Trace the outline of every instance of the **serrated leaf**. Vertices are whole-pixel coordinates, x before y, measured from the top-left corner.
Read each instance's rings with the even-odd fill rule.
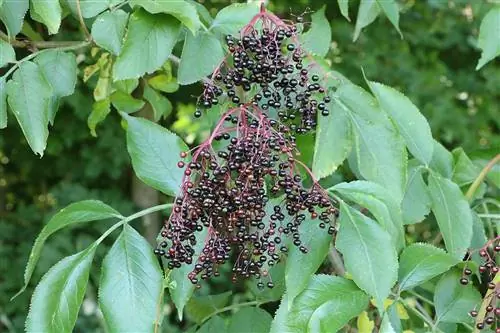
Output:
[[[30,14],[33,19],[47,26],[49,34],[56,34],[59,30],[61,24],[62,16],[62,9],[59,3],[59,0],[30,0]]]
[[[404,95],[393,88],[374,81],[367,81],[380,106],[394,121],[398,129],[405,140],[407,146],[411,154],[425,165],[427,165],[431,162],[434,147],[432,135],[430,127],[427,121],[414,104]]]
[[[229,291],[220,294],[195,297],[191,298],[186,305],[186,312],[188,317],[196,323],[201,324],[205,318],[209,317],[209,316],[227,305],[233,292]]]
[[[374,297],[380,308],[390,293],[392,287],[397,279],[398,262],[397,257],[397,253],[391,241],[388,233],[377,223],[344,203],[341,203],[340,215],[339,219],[340,227],[336,241],[336,246],[343,255],[346,269],[351,275],[354,282],[363,290]],[[383,312],[383,308],[378,310]]]
[[[353,138],[352,128],[349,117],[336,101],[332,101],[327,105],[330,112],[329,116],[319,116],[315,139],[314,153],[312,165],[312,173],[319,179],[329,176],[339,167],[348,156],[352,148],[354,139]]]
[[[26,12],[28,11],[29,4],[29,0],[5,0],[0,8],[0,19],[4,24],[7,29],[8,35],[12,37],[18,34],[21,30]]]
[[[401,206],[403,214],[403,219],[405,224],[412,224],[420,222],[429,214],[431,207],[431,201],[430,196],[422,175],[423,169],[419,166],[413,166],[409,168],[408,176],[408,180]]]
[[[141,100],[135,98],[128,94],[118,90],[111,95],[111,102],[114,107],[119,111],[124,112],[129,114],[135,112],[139,110],[144,106],[145,102]]]
[[[289,301],[286,294],[283,299],[271,326],[271,333],[302,333],[325,332],[337,332],[354,317],[358,315],[365,309],[368,304],[369,299],[367,295],[358,288],[352,281],[339,277],[323,275],[313,275],[307,287],[293,302],[291,308],[288,308]]]
[[[442,274],[460,261],[448,254],[443,250],[435,247],[430,244],[417,243],[409,246],[403,251],[400,258],[399,275],[399,288],[401,291],[410,289],[423,283],[438,275]]]
[[[195,236],[197,241],[194,247],[195,255],[194,254],[192,264],[188,265],[184,265],[179,268],[177,268],[172,271],[170,276],[172,280],[176,282],[175,288],[169,290],[172,300],[176,307],[179,320],[182,320],[184,307],[185,307],[192,295],[195,289],[195,285],[188,279],[188,275],[194,268],[197,262],[199,255],[203,249],[208,232],[208,228],[203,228],[203,230],[195,233]]]
[[[217,14],[210,28],[210,30],[214,29],[218,32],[225,35],[237,35],[240,29],[244,27],[255,15],[259,13],[259,5],[257,1],[252,3],[235,3],[221,9]]]
[[[189,151],[184,142],[176,135],[164,128],[148,120],[129,116],[123,115],[128,124],[127,131],[127,148],[132,161],[132,165],[138,178],[148,185],[168,195],[175,196],[180,190],[182,177],[184,170],[177,167],[179,153]]]
[[[14,49],[9,43],[5,41],[0,39],[0,68],[5,66],[8,64],[16,61],[16,57]]]
[[[321,57],[326,56],[330,47],[331,39],[331,29],[330,24],[327,19],[325,13],[326,6],[324,5],[317,11],[311,15],[311,26],[309,30],[301,36],[302,47],[306,50]]]
[[[182,0],[130,0],[130,6],[139,6],[153,14],[164,13],[169,14],[177,18],[181,22],[194,34],[198,31],[201,25],[196,8],[189,2]]]
[[[104,259],[102,264],[99,292],[99,304],[107,327],[110,332],[146,332],[153,331],[156,325],[156,317],[161,305],[163,274],[156,258],[148,242],[128,224],[124,224],[123,230]]]
[[[129,14],[120,9],[111,12],[107,11],[98,16],[95,20],[92,26],[91,32],[93,39],[97,45],[116,55],[120,54],[123,39],[125,34],[128,17]]]
[[[159,121],[162,117],[165,118],[173,111],[173,107],[170,101],[164,96],[147,85],[144,87],[143,98],[149,102],[153,109],[154,119],[155,121]]]
[[[367,181],[354,181],[347,183],[340,183],[329,189],[339,193],[341,196],[350,200],[369,210],[375,218],[390,235],[394,245],[397,250],[401,250],[405,245],[402,213],[398,203],[387,192],[383,187],[375,183]]]
[[[159,74],[148,79],[148,83],[151,87],[155,89],[163,92],[170,93],[176,92],[179,88],[179,85],[176,79],[171,76],[164,74]]]
[[[358,10],[353,38],[353,42],[357,40],[363,28],[367,26],[373,22],[377,17],[380,13],[380,9],[378,4],[376,0],[361,0]]]
[[[377,106],[373,97],[361,88],[352,84],[345,84],[339,87],[333,98],[346,112],[350,119],[353,130],[354,145],[349,162],[354,161],[359,172],[362,177],[380,184],[385,187],[398,202],[402,200],[404,188],[406,184],[407,155],[403,139],[386,115]]]
[[[435,216],[447,250],[453,256],[461,259],[467,251],[471,241],[472,235],[472,219],[471,210],[466,199],[457,185],[448,179],[442,177],[435,173],[431,173],[428,178],[428,184],[432,205],[432,210]]]
[[[52,94],[52,90],[39,67],[35,63],[28,61],[24,61],[14,73],[12,79],[7,82],[7,87],[8,103],[18,122],[33,152],[42,156],[45,149],[48,136],[49,110],[49,104]]]
[[[76,254],[61,260],[48,271],[37,286],[33,294],[25,326],[27,332],[68,333],[73,331],[79,310],[84,298],[86,288],[88,281],[89,273],[96,247],[93,243],[90,247]]]
[[[500,54],[500,42],[499,33],[500,11],[500,7],[494,6],[486,15],[483,19],[481,23],[479,31],[479,35],[477,45],[482,51],[481,57],[478,62],[476,69],[477,70],[481,69],[487,63],[492,60]]]
[[[7,126],[8,119],[7,118],[7,94],[6,83],[3,77],[0,77],[0,129],[6,128]]]
[[[266,311],[262,309],[255,307],[245,307],[240,310],[230,317],[229,325],[227,331],[230,332],[263,333],[269,333],[270,328],[273,317]]]
[[[349,17],[348,8],[349,10],[349,0],[337,0],[340,11],[342,15],[343,16],[349,21],[351,21]]]
[[[435,173],[431,173],[428,179],[429,189],[432,205],[432,209],[442,235],[446,248],[451,255],[457,258],[462,258],[469,247],[472,237],[472,217],[469,205],[458,185],[447,179],[442,177]]]
[[[454,323],[465,322],[471,323],[473,320],[468,313],[472,309],[479,308],[482,298],[478,291],[471,285],[464,286],[460,284],[461,272],[457,270],[452,270],[441,278],[437,284],[434,295],[434,300],[436,315],[435,323],[446,322]]]
[[[90,130],[92,136],[97,137],[96,129],[97,125],[106,119],[111,110],[110,107],[110,99],[106,97],[106,99],[94,102],[92,106],[92,110],[87,120],[87,124]]]
[[[382,11],[396,29],[402,38],[403,36],[401,30],[400,32],[399,23],[399,8],[397,2],[394,0],[376,0]]]
[[[451,153],[442,145],[438,141],[434,140],[434,146],[433,155],[429,166],[432,170],[436,171],[444,177],[450,179],[453,173],[453,157]]]
[[[285,283],[290,306],[296,296],[300,294],[307,286],[311,276],[316,272],[324,260],[328,252],[332,237],[326,230],[319,227],[319,221],[307,218],[299,225],[299,233],[301,236],[302,245],[308,249],[308,253],[302,253],[299,248],[293,244],[292,239],[288,243],[289,252],[286,260],[285,277]]]
[[[198,333],[216,333],[214,332],[221,333],[232,333],[227,330],[226,323],[220,316],[214,316],[200,327],[201,328],[195,332]]]
[[[185,85],[193,83],[213,72],[216,67],[224,57],[224,52],[218,39],[211,32],[201,32],[193,36],[189,32],[186,36],[181,58],[178,71],[178,81],[180,85]],[[200,54],[205,54],[201,58]]]
[[[453,150],[452,153],[454,164],[452,174],[452,180],[460,186],[471,184],[476,178],[479,174],[481,170],[471,161],[463,149],[460,147]]]
[[[24,285],[20,292],[16,296],[25,289],[29,282],[42,251],[43,246],[47,238],[58,230],[70,225],[122,216],[119,213],[111,207],[98,200],[86,200],[84,201],[76,202],[62,209],[49,220],[36,239],[32,248],[26,267],[24,275]]]
[[[113,73],[114,81],[141,77],[145,73],[151,73],[160,68],[170,55],[177,39],[180,29],[180,24],[172,17],[165,14],[151,14],[140,8],[132,14],[129,20],[128,29],[122,49],[113,67]]]

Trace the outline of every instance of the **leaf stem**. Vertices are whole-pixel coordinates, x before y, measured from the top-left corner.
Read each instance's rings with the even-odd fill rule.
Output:
[[[83,18],[80,4],[80,0],[76,0],[76,5],[78,17],[78,19],[80,23],[80,25],[86,37],[87,41],[92,41],[92,37],[86,26]]]
[[[265,302],[255,301],[248,301],[250,302],[238,303],[234,304],[216,310],[202,319],[200,325],[213,316],[223,312],[229,311],[235,309],[242,307],[249,306],[254,306],[252,305],[258,306],[264,303]]]
[[[422,313],[418,310],[410,305],[408,301],[404,299],[399,299],[399,300],[403,306],[409,310],[425,322],[433,332],[445,333],[436,327],[434,322],[427,316]]]
[[[434,306],[434,303],[430,300],[423,296],[411,290],[408,290],[404,291],[419,299],[423,301],[432,306]]]
[[[465,196],[469,202],[470,201],[471,201],[475,193],[479,187],[486,177],[488,173],[493,167],[496,163],[500,162],[500,154],[498,154],[491,160],[488,163],[482,170],[469,188]]]

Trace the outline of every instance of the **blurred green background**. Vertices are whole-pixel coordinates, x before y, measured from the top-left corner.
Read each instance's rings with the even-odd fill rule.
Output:
[[[410,0],[400,1],[402,10],[399,23],[405,39],[401,39],[387,19],[380,17],[364,30],[357,42],[352,42],[354,24],[341,17],[336,1],[300,0],[277,0],[269,2],[269,8],[283,17],[300,14],[309,9],[314,11],[326,4],[328,17],[332,26],[332,45],[328,56],[334,68],[356,83],[365,86],[361,70],[371,79],[392,86],[406,94],[429,120],[434,136],[450,150],[461,145],[472,158],[487,158],[500,150],[500,61],[495,59],[478,72],[474,69],[481,53],[475,46],[481,19],[492,5],[482,0]],[[10,303],[9,298],[20,288],[25,264],[34,238],[55,211],[74,201],[93,198],[102,200],[126,215],[138,209],[166,199],[146,188],[134,178],[125,144],[125,136],[117,114],[110,115],[98,130],[99,138],[90,136],[86,121],[92,106],[92,84],[83,84],[80,79],[75,95],[65,99],[51,130],[46,155],[41,159],[32,153],[25,140],[19,127],[10,119],[9,127],[1,132],[0,139],[0,332],[22,332],[29,301],[34,286],[44,272],[61,258],[84,248],[110,225],[105,221],[61,231],[49,239],[40,261],[30,289]],[[174,105],[174,112],[161,124],[174,130],[190,142],[199,140],[210,129],[210,119],[205,117],[195,122],[193,117],[195,97],[200,91],[200,85],[192,85],[167,96]],[[75,331],[80,332],[103,332],[95,301],[99,270],[91,272],[91,283]],[[77,40],[82,38],[77,21],[69,18],[63,22],[62,32],[53,38],[62,40]],[[152,242],[161,222],[161,217],[154,216],[141,224],[144,232]],[[214,15],[219,8],[229,5],[230,1],[199,1]],[[172,315],[164,320],[164,330],[169,332],[182,331]],[[358,1],[351,1],[350,16],[354,21],[357,11]],[[223,281],[210,287],[219,293],[228,289]],[[33,28],[44,33],[42,25],[26,17]],[[96,263],[102,259],[105,249],[101,247]],[[18,58],[25,56],[24,50],[18,50]]]

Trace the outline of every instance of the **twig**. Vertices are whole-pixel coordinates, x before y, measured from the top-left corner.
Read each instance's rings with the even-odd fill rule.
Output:
[[[338,251],[333,247],[331,247],[329,253],[328,251],[328,256],[329,260],[332,265],[335,272],[340,276],[344,276],[345,274],[345,267],[342,259]]]
[[[80,24],[84,33],[88,42],[92,41],[92,37],[86,26],[82,15],[80,3],[80,0],[76,0],[76,4],[78,17]]]
[[[210,314],[203,318],[200,324],[211,318],[211,317],[220,313],[247,306],[254,306],[252,305],[258,306],[262,304],[263,304],[263,302],[255,301],[248,301],[250,302],[238,303],[234,304],[216,310]]]
[[[74,46],[82,43],[82,41],[38,41],[24,40],[20,40],[13,38],[9,38],[4,32],[0,31],[0,39],[4,40],[16,48],[41,49],[53,48],[68,47]]]

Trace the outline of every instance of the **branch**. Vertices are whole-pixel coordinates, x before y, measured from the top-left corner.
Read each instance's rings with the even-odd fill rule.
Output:
[[[498,154],[485,166],[473,183],[469,188],[465,196],[470,201],[473,197],[476,191],[486,177],[488,173],[493,167],[496,163],[500,162],[500,154]]]
[[[87,42],[88,41],[92,41],[92,37],[87,28],[84,21],[81,10],[80,1],[81,0],[76,0],[76,4],[78,17],[80,24],[81,27],[86,37]]]

